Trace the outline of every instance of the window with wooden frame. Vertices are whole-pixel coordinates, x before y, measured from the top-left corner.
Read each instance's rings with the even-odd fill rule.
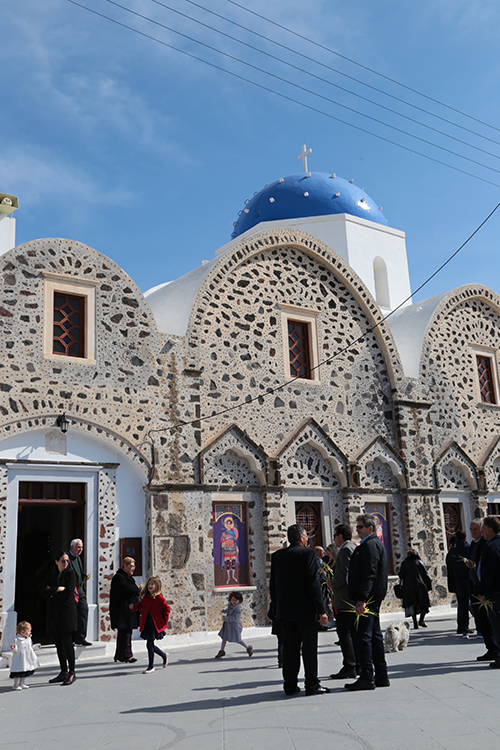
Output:
[[[377,536],[383,544],[387,554],[388,564],[388,575],[394,575],[394,564],[392,548],[392,539],[391,522],[389,508],[389,504],[384,502],[378,502],[374,503],[365,503],[365,513],[375,517],[377,520],[377,527],[376,532]]]
[[[135,567],[134,576],[143,576],[142,545],[142,538],[119,538],[119,566],[122,567],[124,558],[129,557],[133,558],[135,561]]]
[[[55,291],[53,301],[53,353],[69,356],[85,357],[85,297],[75,296]]]
[[[283,353],[285,365],[285,377],[292,379],[302,379],[310,381],[320,381],[317,330],[316,319],[320,312],[286,305],[280,305],[282,316]]]
[[[493,358],[484,354],[476,354],[477,369],[481,401],[485,403],[495,404],[497,403],[494,374],[494,365]]]
[[[43,272],[45,280],[45,305],[44,354],[46,358],[68,359],[87,364],[95,364],[95,288],[98,283],[87,279],[70,278],[49,272]]]
[[[293,377],[311,379],[310,352],[310,340],[309,324],[302,321],[298,321],[289,319],[287,323],[288,335],[288,343],[290,374]]]

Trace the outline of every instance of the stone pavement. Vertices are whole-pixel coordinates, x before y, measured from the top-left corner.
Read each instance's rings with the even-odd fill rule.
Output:
[[[288,699],[282,691],[281,673],[276,666],[276,638],[269,636],[253,640],[255,652],[251,659],[236,644],[229,644],[227,657],[217,662],[214,658],[218,645],[195,645],[171,651],[168,669],[157,669],[153,675],[143,675],[144,654],[134,666],[115,664],[108,658],[78,664],[77,680],[70,688],[47,684],[48,679],[57,673],[57,667],[43,667],[28,681],[32,688],[14,693],[8,670],[0,670],[0,747],[4,750],[160,750],[171,748],[178,750],[276,750],[337,748],[341,750],[399,750],[476,749],[500,750],[500,673],[475,660],[485,650],[482,640],[465,640],[455,635],[455,619],[429,619],[429,629],[412,631],[409,646],[405,652],[388,655],[391,687],[352,694],[326,676],[342,666],[335,632],[320,633],[319,668],[324,684],[332,689],[330,695],[307,697],[303,693]]]

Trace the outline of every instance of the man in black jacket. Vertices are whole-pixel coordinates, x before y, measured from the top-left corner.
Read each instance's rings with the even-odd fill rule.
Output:
[[[78,596],[77,611],[78,617],[77,630],[73,638],[74,643],[81,646],[89,646],[92,644],[86,638],[88,615],[88,604],[84,587],[89,576],[84,572],[82,561],[83,544],[81,539],[73,539],[70,544],[70,550],[69,554],[70,566],[75,572],[77,580]]]
[[[478,570],[480,563],[481,557],[487,542],[483,535],[481,524],[477,520],[470,521],[470,531],[472,538],[469,550],[469,559],[467,563],[472,587],[471,606],[471,610],[475,621],[477,633],[482,636],[487,649],[486,653],[476,657],[478,661],[487,661],[491,662],[498,660],[498,652],[497,647],[492,635],[491,626],[486,609],[480,606],[479,594],[480,586],[478,575]]]
[[[300,666],[301,650],[305,674],[305,687],[306,695],[328,693],[329,689],[321,686],[317,676],[317,655],[318,619],[321,626],[327,624],[327,616],[319,582],[317,561],[315,551],[308,547],[308,538],[303,526],[295,524],[288,528],[287,536],[290,546],[273,553],[271,560],[271,579],[270,583],[271,607],[280,623],[283,643],[283,668],[284,690],[287,695],[293,695],[301,691],[297,683]]]
[[[490,663],[489,667],[500,669],[500,660],[498,656],[500,649],[500,521],[494,517],[486,517],[483,521],[483,535],[487,542],[481,556],[478,569],[479,585],[479,599],[483,602],[491,602],[488,606],[488,615],[493,637],[497,647],[497,655],[496,660]]]
[[[360,616],[354,630],[354,636],[356,651],[360,668],[360,677],[356,682],[346,684],[345,688],[352,691],[363,690],[372,690],[376,687],[386,687],[390,685],[388,677],[383,638],[380,626],[379,615],[380,606],[387,593],[387,581],[388,571],[387,556],[383,545],[376,535],[377,521],[375,517],[366,514],[358,516],[356,528],[361,541],[351,556],[348,579],[349,597],[355,602],[356,614]]]
[[[465,561],[470,555],[470,547],[466,540],[466,535],[464,531],[458,530],[455,536],[455,543],[450,549],[446,556],[446,561],[448,584],[448,589],[450,593],[455,593],[457,600],[457,634],[462,634],[466,636],[471,632],[469,629],[469,602],[472,591],[472,584],[469,573],[469,569]]]

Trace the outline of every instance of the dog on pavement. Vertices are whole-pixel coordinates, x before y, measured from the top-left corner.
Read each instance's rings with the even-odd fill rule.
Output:
[[[399,622],[394,622],[385,630],[384,637],[385,652],[387,653],[401,651],[405,649],[408,643],[410,632],[410,623],[407,621],[397,621]]]

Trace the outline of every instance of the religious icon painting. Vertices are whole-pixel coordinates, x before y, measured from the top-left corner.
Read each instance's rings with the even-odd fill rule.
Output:
[[[388,562],[388,574],[392,575],[394,571],[392,549],[390,523],[388,503],[374,503],[365,505],[365,512],[373,516],[377,519],[377,527],[376,534],[384,546],[387,554]]]
[[[249,585],[248,553],[247,536],[247,504],[242,502],[226,503],[213,502],[214,583],[216,587],[236,587]]]

